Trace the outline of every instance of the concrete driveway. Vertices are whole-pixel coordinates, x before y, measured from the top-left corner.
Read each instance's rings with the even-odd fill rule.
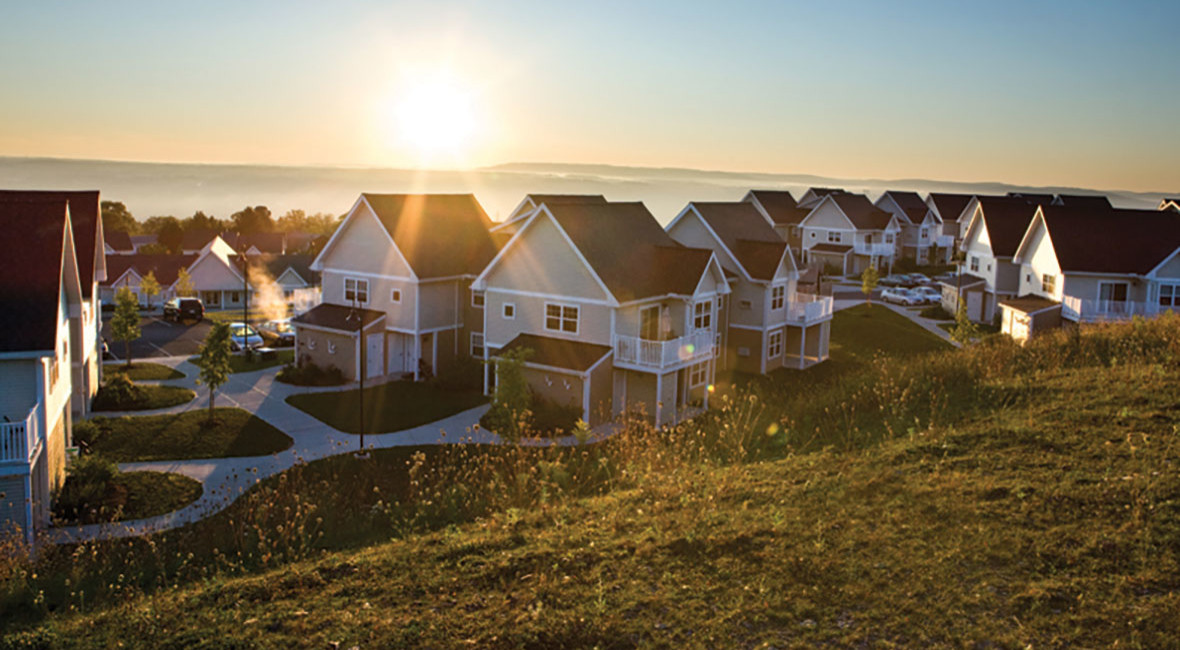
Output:
[[[211,322],[207,319],[197,323],[192,322],[176,323],[162,320],[158,311],[143,313],[140,325],[142,336],[131,344],[131,354],[133,359],[156,357],[188,356],[195,355],[211,327]],[[114,359],[123,359],[125,354],[125,344],[114,340],[110,332],[110,318],[114,315],[108,312],[104,314],[102,336],[107,342]]]

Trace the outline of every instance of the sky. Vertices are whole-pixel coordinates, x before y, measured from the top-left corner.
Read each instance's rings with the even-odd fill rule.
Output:
[[[118,160],[461,169],[512,162],[585,163],[810,174],[852,178],[982,181],[1170,192],[1180,189],[1180,58],[1177,51],[1180,2],[964,1],[669,2],[391,1],[24,2],[0,0],[0,155]]]

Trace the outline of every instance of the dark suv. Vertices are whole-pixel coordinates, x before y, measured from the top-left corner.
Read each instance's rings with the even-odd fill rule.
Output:
[[[173,320],[178,322],[182,320],[191,320],[202,321],[204,314],[204,309],[203,304],[198,298],[173,298],[165,303],[163,307],[163,320]]]

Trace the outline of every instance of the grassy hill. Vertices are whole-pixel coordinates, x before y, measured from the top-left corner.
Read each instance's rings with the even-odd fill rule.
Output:
[[[265,482],[222,514],[195,526],[152,538],[63,549],[33,565],[11,564],[4,582],[1,646],[304,647],[637,647],[946,646],[967,647],[1084,646],[1175,647],[1180,629],[1180,318],[1043,337],[1024,349],[997,339],[966,350],[865,358],[815,386],[758,381],[702,421],[660,434],[636,424],[607,442],[576,450],[462,447],[385,450],[364,461],[345,456],[312,463]]]

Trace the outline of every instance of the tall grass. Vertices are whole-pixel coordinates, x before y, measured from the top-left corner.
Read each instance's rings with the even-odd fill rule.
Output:
[[[1174,369],[1180,361],[1180,317],[1168,317],[1047,334],[1022,347],[997,336],[963,350],[938,352],[903,360],[880,356],[861,371],[819,387],[797,386],[790,393],[763,382],[713,401],[721,404],[695,420],[657,431],[640,415],[619,423],[616,435],[584,445],[559,447],[535,438],[513,445],[460,444],[378,450],[365,460],[343,455],[299,466],[262,482],[220,514],[188,527],[147,537],[63,546],[44,545],[32,558],[14,546],[0,550],[0,625],[32,623],[54,612],[87,612],[161,589],[198,581],[212,582],[313,557],[325,550],[359,546],[443,528],[498,513],[550,508],[572,499],[638,488],[653,488],[663,495],[698,494],[696,479],[706,468],[778,458],[824,449],[858,450],[890,438],[919,435],[953,426],[970,416],[1036,396],[1039,377],[1069,368],[1165,365]]]

